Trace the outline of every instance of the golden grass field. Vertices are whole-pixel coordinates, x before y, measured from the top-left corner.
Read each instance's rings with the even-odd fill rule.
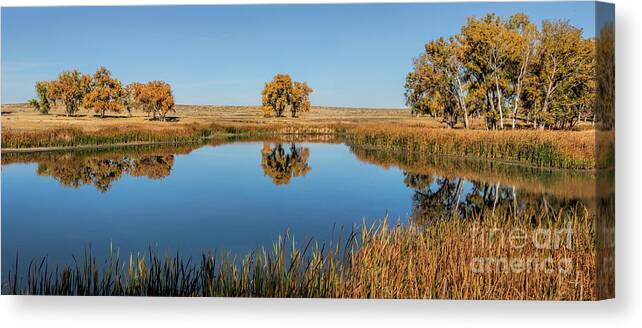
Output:
[[[391,123],[405,125],[432,127],[438,128],[445,126],[432,118],[417,118],[411,115],[408,109],[370,109],[313,107],[310,112],[304,113],[295,119],[288,116],[277,118],[264,116],[259,106],[220,106],[176,105],[176,112],[168,115],[172,122],[165,122],[151,121],[143,112],[133,112],[132,117],[128,117],[126,112],[119,114],[114,114],[102,119],[93,113],[82,110],[77,116],[71,117],[66,116],[63,109],[59,107],[55,108],[47,115],[42,115],[36,112],[28,104],[2,104],[2,130],[37,130],[74,127],[89,130],[95,130],[117,126],[132,126],[156,129],[196,124],[203,125],[217,124],[229,126],[240,125],[289,125],[314,126],[345,125],[369,123]]]

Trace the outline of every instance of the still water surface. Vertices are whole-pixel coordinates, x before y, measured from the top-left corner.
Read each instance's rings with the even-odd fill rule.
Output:
[[[124,255],[152,249],[165,253],[199,256],[204,251],[229,251],[233,253],[246,253],[261,245],[269,246],[278,236],[286,231],[302,242],[312,238],[319,241],[335,239],[355,227],[387,216],[404,224],[410,220],[424,223],[443,215],[462,215],[467,212],[511,208],[519,210],[544,204],[552,208],[577,202],[587,203],[593,199],[595,178],[589,173],[571,173],[441,158],[415,158],[409,155],[332,143],[300,143],[259,141],[200,146],[157,146],[26,154],[3,154],[2,179],[2,275],[15,268],[16,253],[23,266],[32,258],[47,256],[50,265],[71,263],[73,253],[78,257],[88,245],[98,257],[106,256],[111,242]]]

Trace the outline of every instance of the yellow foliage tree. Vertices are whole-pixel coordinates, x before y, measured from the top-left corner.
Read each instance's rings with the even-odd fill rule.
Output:
[[[83,106],[88,109],[93,109],[96,113],[100,113],[100,117],[103,118],[106,111],[120,112],[122,105],[121,99],[123,94],[123,89],[120,82],[116,79],[112,78],[110,71],[104,67],[100,67],[91,78],[89,91],[84,95],[83,102]]]
[[[274,113],[277,117],[281,117],[285,111],[290,110],[293,117],[296,117],[297,113],[309,111],[310,105],[309,95],[313,90],[308,86],[306,82],[294,82],[288,74],[276,74],[272,81],[266,83],[262,92],[262,109],[266,117]]]
[[[294,82],[293,84],[291,109],[292,117],[296,117],[297,113],[302,112],[306,112],[310,110],[311,105],[309,95],[313,90],[308,86],[306,82]]]
[[[175,103],[171,88],[171,87],[168,83],[161,81],[151,81],[145,84],[139,83],[133,83],[127,86],[127,95],[125,99],[128,110],[132,108],[138,108],[148,113],[152,113],[155,120],[158,117],[161,121],[165,121],[167,113],[171,111],[175,111]]]
[[[73,116],[78,110],[86,93],[89,91],[91,79],[88,75],[85,75],[75,69],[71,71],[65,71],[59,74],[58,79],[51,82],[48,89],[49,98],[55,101],[60,101],[65,107],[67,116]]]

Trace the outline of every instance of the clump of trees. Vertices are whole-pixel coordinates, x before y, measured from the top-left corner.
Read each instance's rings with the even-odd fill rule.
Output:
[[[570,129],[583,119],[594,119],[593,106],[596,84],[595,79],[595,40],[583,38],[581,30],[564,21],[543,21],[541,30],[524,14],[516,14],[505,20],[492,13],[480,18],[470,17],[458,35],[431,41],[425,45],[425,51],[414,60],[414,70],[407,75],[405,85],[406,102],[414,114],[425,114],[441,118],[452,129],[461,119],[465,128],[470,126],[469,118],[474,117],[483,118],[488,129],[503,129],[509,124],[513,129],[519,119],[529,126],[540,128]]]
[[[306,82],[301,82],[293,81],[289,75],[285,74],[276,74],[271,82],[266,82],[262,94],[262,109],[266,117],[273,114],[280,118],[285,112],[290,111],[292,117],[297,117],[298,113],[309,111],[311,106],[309,95],[313,90],[308,86]]]
[[[161,81],[152,81],[145,83],[135,82],[124,86],[118,79],[114,78],[109,70],[101,66],[93,75],[85,75],[77,70],[65,71],[59,74],[58,79],[51,81],[38,81],[35,86],[37,98],[29,101],[30,105],[36,110],[43,114],[47,114],[52,106],[59,102],[63,105],[68,116],[73,116],[82,108],[92,110],[103,118],[107,112],[120,113],[124,108],[130,117],[132,110],[140,110],[153,115],[153,119],[166,120],[166,115],[171,111],[175,112],[175,104],[171,87],[168,83]]]

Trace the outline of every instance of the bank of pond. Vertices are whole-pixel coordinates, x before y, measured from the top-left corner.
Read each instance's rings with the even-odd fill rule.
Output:
[[[227,126],[214,124],[206,126],[193,124],[147,128],[123,126],[88,130],[77,128],[64,128],[29,131],[11,130],[2,132],[2,148],[4,153],[40,150],[135,144],[170,143],[200,143],[219,140],[249,138],[264,139],[287,137],[312,138],[320,136],[349,144],[408,152],[416,152],[426,155],[453,156],[509,162],[538,167],[588,170],[593,169],[612,168],[614,161],[614,133],[610,131],[545,131],[523,130],[499,131],[474,130],[434,129],[409,126],[398,126],[391,124],[364,124],[360,125],[338,124],[328,126],[248,125]]]

